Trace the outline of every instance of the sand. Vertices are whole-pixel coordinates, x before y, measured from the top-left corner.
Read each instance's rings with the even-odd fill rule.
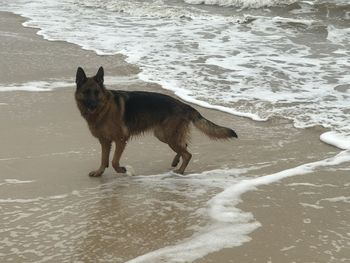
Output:
[[[142,82],[137,79],[138,68],[125,62],[123,56],[98,56],[75,45],[62,42],[50,42],[37,35],[37,30],[22,27],[23,18],[9,13],[0,13],[0,48],[1,52],[0,75],[0,86],[18,85],[32,81],[64,80],[72,83],[71,87],[58,88],[51,91],[37,92],[18,91],[0,92],[0,170],[1,208],[6,217],[1,219],[0,254],[6,262],[28,262],[44,260],[51,262],[77,261],[94,262],[104,259],[113,262],[124,261],[165,246],[174,244],[194,233],[186,230],[186,224],[193,224],[184,211],[171,211],[162,216],[155,214],[139,214],[137,202],[140,192],[151,199],[171,200],[182,197],[175,195],[162,195],[147,188],[147,176],[169,172],[174,153],[150,134],[136,138],[129,142],[120,164],[131,166],[137,176],[146,175],[142,185],[133,185],[133,177],[118,175],[109,167],[101,178],[89,178],[88,173],[99,166],[100,147],[96,139],[91,136],[75,105],[74,96],[74,83],[76,68],[82,65],[89,76],[95,73],[100,65],[104,66],[106,76],[114,76],[120,79],[119,83],[105,86],[112,89],[156,91],[172,95],[155,84]],[[349,259],[349,236],[344,234],[350,230],[347,224],[349,207],[346,202],[326,202],[322,199],[347,195],[348,185],[346,179],[348,168],[344,165],[332,169],[317,171],[304,176],[298,176],[259,188],[243,195],[240,209],[251,212],[262,226],[250,234],[251,241],[237,247],[223,249],[197,260],[199,262],[337,262],[341,259]],[[268,175],[306,163],[320,160],[336,155],[340,150],[319,141],[319,135],[326,130],[320,127],[306,129],[295,129],[289,120],[273,119],[266,122],[257,122],[223,113],[194,106],[207,118],[219,124],[234,128],[240,139],[229,141],[211,141],[193,128],[190,150],[193,158],[185,174],[199,173],[210,170],[249,167],[257,167],[249,172],[249,177]],[[81,236],[69,229],[62,235],[55,231],[48,215],[56,211],[63,215],[56,215],[65,227],[80,229],[79,222],[86,222]],[[165,221],[175,218],[180,222],[170,231]],[[96,188],[113,183],[106,196]],[[112,228],[118,236],[109,236],[99,227]],[[31,251],[32,246],[38,248],[42,245],[42,254]],[[38,227],[38,219],[47,218],[44,225]],[[34,215],[36,206],[44,211],[39,215]],[[91,216],[89,221],[80,220],[82,215]],[[25,231],[18,230],[18,226],[30,226]],[[14,220],[12,213],[20,212]],[[113,225],[117,220],[123,226]],[[110,194],[113,189],[118,198]]]

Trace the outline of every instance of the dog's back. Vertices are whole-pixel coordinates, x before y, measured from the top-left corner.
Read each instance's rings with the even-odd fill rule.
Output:
[[[114,100],[123,113],[123,119],[126,126],[129,130],[131,136],[143,132],[156,127],[162,125],[171,119],[180,119],[185,122],[189,122],[195,110],[190,106],[169,96],[162,94],[153,92],[133,91],[123,91],[109,90],[113,93]]]

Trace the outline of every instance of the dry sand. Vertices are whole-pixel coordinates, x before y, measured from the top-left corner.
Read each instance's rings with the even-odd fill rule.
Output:
[[[63,42],[49,42],[36,35],[37,30],[22,27],[23,18],[7,13],[0,13],[0,48],[1,52],[0,75],[0,86],[17,85],[31,81],[46,81],[55,79],[71,81],[73,86],[44,92],[13,91],[0,93],[0,169],[1,209],[6,216],[0,220],[0,256],[7,262],[33,262],[45,258],[50,262],[76,261],[93,262],[110,257],[111,262],[123,261],[176,242],[193,234],[179,222],[170,233],[165,218],[191,223],[184,212],[171,211],[163,217],[156,214],[140,216],[149,220],[138,221],[137,204],[133,205],[140,191],[152,200],[165,197],[139,185],[130,187],[132,178],[119,175],[109,168],[101,178],[87,177],[88,172],[98,167],[100,156],[99,144],[89,133],[86,124],[79,114],[74,101],[74,79],[77,66],[83,66],[88,75],[94,74],[100,64],[104,66],[107,76],[120,76],[120,83],[113,85],[105,84],[112,89],[157,91],[167,93],[157,85],[137,81],[138,68],[125,62],[122,56],[98,56],[77,46]],[[346,175],[349,170],[344,166],[284,180],[245,194],[240,209],[250,211],[262,226],[249,235],[253,240],[240,246],[209,254],[197,262],[339,262],[340,258],[349,259],[349,228],[346,223],[349,219],[349,207],[346,202],[320,202],[326,198],[347,195]],[[215,111],[196,107],[203,115],[219,124],[234,128],[240,139],[223,142],[211,141],[193,129],[190,150],[194,156],[187,170],[187,174],[216,169],[254,167],[259,167],[249,172],[250,177],[270,174],[302,164],[319,160],[335,155],[339,150],[320,142],[319,135],[325,130],[321,128],[297,129],[287,120],[273,119],[267,122],[256,122]],[[170,170],[170,163],[174,154],[167,146],[157,141],[150,133],[129,142],[120,164],[132,166],[137,175],[148,175],[161,174]],[[53,230],[46,230],[49,224],[38,227],[37,220],[55,212],[46,207],[52,205],[51,209],[60,211],[62,224],[79,228],[78,215],[91,216],[83,236],[72,238],[68,229],[62,236]],[[118,192],[118,198],[100,198],[95,200],[94,191],[106,182],[112,182],[116,185],[112,189]],[[119,239],[113,241],[113,234],[108,241],[103,239],[108,233],[98,231],[100,226],[114,229]],[[68,247],[70,238],[76,247],[61,254],[59,243],[66,241]],[[42,253],[23,252],[31,241],[37,249],[42,242]],[[33,216],[36,206],[45,211],[39,216]],[[11,199],[33,201],[28,203],[4,202]],[[17,226],[30,226],[29,230],[15,232]],[[78,193],[68,200],[63,201],[65,193]],[[8,179],[31,181],[27,183],[17,183]],[[11,213],[20,212],[16,221]],[[166,195],[168,201],[179,196]],[[345,238],[338,238],[342,230]],[[74,211],[78,214],[76,218],[71,217]],[[113,225],[117,221],[123,225]],[[83,196],[78,202],[74,199]],[[115,230],[122,227],[125,231]],[[46,239],[52,233],[52,239]]]

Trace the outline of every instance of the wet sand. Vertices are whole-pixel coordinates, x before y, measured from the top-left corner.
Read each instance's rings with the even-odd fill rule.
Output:
[[[0,182],[1,196],[0,205],[3,215],[0,232],[0,256],[7,262],[98,262],[123,262],[168,245],[173,245],[195,233],[195,226],[207,223],[196,216],[196,210],[204,206],[208,199],[202,196],[198,199],[182,195],[181,191],[201,190],[201,185],[186,184],[184,177],[163,182],[153,175],[168,173],[174,153],[150,134],[135,138],[129,143],[121,161],[122,165],[130,165],[135,172],[135,177],[117,175],[110,167],[101,178],[91,178],[86,175],[99,165],[100,149],[97,140],[91,136],[84,121],[80,116],[74,101],[74,79],[77,66],[82,66],[89,75],[93,75],[99,66],[103,64],[107,76],[120,77],[120,83],[112,85],[105,83],[111,89],[155,91],[170,94],[155,84],[145,83],[137,80],[138,68],[125,62],[122,56],[98,56],[93,52],[83,50],[77,46],[63,42],[49,42],[36,35],[37,30],[22,27],[23,18],[7,13],[0,13],[0,48],[1,52],[0,75],[0,86],[17,85],[31,81],[67,80],[72,82],[72,86],[43,92],[10,91],[0,93],[0,120],[2,127],[0,134]],[[343,259],[349,259],[348,201],[328,201],[332,198],[346,196],[349,185],[347,181],[348,168],[344,165],[291,178],[258,188],[243,195],[240,209],[251,212],[262,226],[249,235],[251,239],[240,246],[224,249],[201,258],[197,262],[339,262]],[[193,129],[190,149],[193,158],[186,172],[190,174],[219,169],[250,169],[245,175],[249,178],[271,174],[303,164],[328,158],[341,151],[318,140],[324,128],[297,129],[287,120],[275,119],[265,122],[257,122],[223,113],[194,106],[207,118],[219,124],[234,128],[239,136],[239,140],[225,141],[211,141]],[[219,191],[219,187],[208,188],[207,196],[213,196]]]

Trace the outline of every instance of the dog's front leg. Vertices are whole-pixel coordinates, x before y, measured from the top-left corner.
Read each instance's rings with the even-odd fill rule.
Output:
[[[121,139],[115,142],[116,144],[115,152],[113,157],[112,164],[113,167],[117,173],[126,173],[126,169],[125,167],[121,167],[119,163],[121,156],[126,146],[127,141],[125,139]]]
[[[111,140],[99,139],[101,146],[102,150],[101,155],[101,164],[99,168],[95,171],[90,172],[89,175],[90,176],[94,177],[98,177],[102,175],[106,167],[107,168],[109,164],[109,157],[111,146]]]

